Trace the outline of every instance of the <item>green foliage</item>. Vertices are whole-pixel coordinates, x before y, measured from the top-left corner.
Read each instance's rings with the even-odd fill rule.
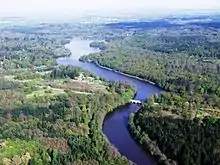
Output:
[[[22,33],[20,32],[16,33],[16,28],[12,30],[6,30],[2,31],[2,34],[0,38],[2,42],[1,47],[1,52],[0,59],[3,63],[0,66],[0,68],[6,69],[6,70],[10,69],[27,68],[32,68],[33,70],[40,66],[51,66],[55,64],[55,58],[62,56],[68,56],[70,55],[70,51],[66,49],[62,43],[62,38],[57,37],[56,41],[53,37],[56,37],[49,34],[43,34],[39,32],[31,33],[33,34],[27,33]]]
[[[11,27],[3,30],[0,39],[2,41],[0,53],[0,70],[1,74],[0,95],[0,163],[11,164],[31,164],[29,165],[65,164],[130,164],[127,159],[121,156],[116,150],[112,148],[102,132],[103,121],[106,114],[113,111],[118,106],[126,103],[133,97],[135,92],[132,86],[126,83],[114,82],[109,82],[90,73],[78,67],[66,66],[56,66],[56,58],[70,55],[70,51],[66,49],[64,45],[68,43],[76,30],[80,34],[89,35],[87,29],[81,29],[81,25],[78,26],[74,24],[44,24],[25,27]],[[101,49],[105,49],[107,45],[101,42],[98,47]],[[7,141],[6,147],[1,147],[3,141]],[[97,45],[90,45],[96,48]]]
[[[207,31],[204,29],[199,29],[199,31],[194,30],[194,29],[186,31],[180,28],[170,29],[165,29],[151,30],[141,31],[140,33],[109,43],[108,49],[99,53],[91,54],[87,56],[80,57],[82,61],[89,61],[107,67],[154,82],[156,85],[161,87],[167,91],[175,93],[181,97],[181,98],[176,97],[176,99],[183,100],[190,100],[193,96],[193,101],[198,105],[202,107],[215,107],[220,108],[219,102],[220,97],[219,93],[220,79],[220,64],[218,59],[219,55],[218,51],[219,47],[217,46],[219,42],[211,31]],[[209,41],[215,39],[215,44],[211,48],[203,49],[199,49],[200,46],[208,47]],[[201,38],[201,40],[194,39],[194,36]],[[164,50],[169,48],[171,51]],[[209,50],[209,54],[207,54],[207,49]],[[208,35],[203,35],[204,33]]]
[[[74,79],[79,76],[80,76],[81,73],[85,74],[83,75],[87,77],[89,76],[93,76],[92,73],[89,72],[84,70],[83,69],[79,67],[68,66],[64,67],[66,66],[60,66],[58,67],[53,69],[51,73],[50,72],[50,77],[54,79],[57,78],[69,78]]]
[[[129,162],[112,149],[109,143],[102,133],[102,126],[105,115],[109,112],[113,111],[116,107],[129,101],[134,95],[134,91],[133,87],[126,83],[116,82],[104,82],[98,79],[88,72],[78,67],[61,66],[53,69],[49,76],[42,76],[40,80],[35,79],[39,73],[31,72],[32,77],[25,75],[18,79],[15,76],[9,80],[14,81],[19,83],[21,87],[12,91],[0,90],[1,101],[0,139],[14,139],[18,138],[18,141],[10,141],[14,144],[10,147],[0,148],[2,154],[0,163],[7,161],[9,164],[15,162],[18,164],[23,161],[23,157],[28,157],[26,152],[30,153],[30,157],[25,164],[60,164],[73,163],[81,161],[86,162],[97,162],[100,164],[129,164]],[[101,84],[105,90],[101,90],[95,91],[90,95],[78,92],[64,91],[62,87],[55,89],[47,85],[54,82],[66,85],[72,81],[68,78],[72,78],[81,77],[78,75],[83,75],[85,79],[89,78],[93,81],[96,81]],[[80,86],[81,82],[77,80],[79,84],[75,84],[76,89]],[[21,73],[17,71],[16,75]],[[30,149],[26,149],[28,145]],[[88,88],[90,87],[88,83]]]
[[[135,139],[147,150],[158,159],[158,162],[162,164],[191,164],[219,164],[219,120],[220,98],[219,92],[220,82],[219,43],[220,43],[218,29],[214,29],[185,25],[171,28],[164,27],[151,30],[140,30],[132,35],[124,38],[114,40],[114,42],[109,42],[106,50],[86,56],[80,58],[81,61],[92,62],[118,71],[145,79],[154,82],[157,86],[161,87],[166,91],[159,96],[153,96],[149,97],[146,104],[143,104],[142,109],[130,118],[129,129]],[[204,117],[210,115],[212,117]]]
[[[107,44],[104,42],[92,42],[90,45],[90,47],[99,48],[101,50],[106,50],[107,48]]]
[[[9,161],[13,164],[21,164],[19,163],[27,164],[31,162],[34,162],[40,164],[49,164],[51,160],[50,161],[50,157],[45,150],[41,144],[35,141],[27,141],[16,139],[18,140],[6,140],[1,143],[0,144],[0,161],[5,163],[5,161]]]
[[[218,140],[220,137],[219,131],[220,124],[220,120],[216,118],[210,117],[206,117],[203,119],[199,118],[195,118],[191,120],[187,118],[183,118],[173,115],[169,116],[167,113],[166,116],[153,112],[149,112],[149,109],[145,107],[133,116],[130,120],[130,131],[134,134],[138,141],[146,150],[154,152],[156,146],[150,149],[151,141],[146,141],[148,137],[144,137],[147,133],[149,138],[153,141],[155,141],[160,150],[154,153],[155,157],[156,155],[160,158],[163,156],[161,152],[165,154],[167,158],[173,159],[178,162],[178,164],[188,165],[189,164],[205,164],[220,164],[219,153],[218,151],[220,146]]]

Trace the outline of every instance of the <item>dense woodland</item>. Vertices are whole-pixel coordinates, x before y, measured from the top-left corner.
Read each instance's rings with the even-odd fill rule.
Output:
[[[145,29],[138,31],[130,36],[112,42],[108,42],[107,49],[101,52],[81,57],[80,61],[88,61],[151,81],[166,91],[160,96],[156,95],[149,98],[146,104],[142,106],[141,110],[132,115],[130,118],[129,130],[138,143],[150,153],[155,156],[160,164],[181,164],[185,165],[196,164],[219,164],[220,152],[219,141],[220,89],[220,52],[219,48],[220,40],[220,31],[218,28],[189,25],[182,25],[173,27],[159,27],[152,29]]]
[[[75,24],[71,23],[49,24],[29,25],[0,27],[1,34],[0,39],[0,120],[0,164],[40,164],[44,165],[48,164],[87,165],[131,164],[127,159],[119,154],[116,148],[112,147],[102,132],[103,119],[108,112],[112,112],[115,108],[128,102],[134,95],[135,91],[129,84],[117,82],[108,82],[78,67],[56,66],[56,58],[70,55],[70,51],[64,47],[73,36],[87,39],[91,38],[101,42],[90,43],[91,47],[100,48],[101,52],[82,57],[80,61],[88,61],[101,65],[154,82],[166,92],[148,98],[147,102],[142,105],[141,110],[130,115],[129,131],[137,142],[148,152],[157,158],[159,164],[178,164],[182,165],[201,164],[220,164],[219,132],[220,98],[220,32],[217,26],[212,26],[208,24],[186,24],[176,25],[163,21],[156,21],[151,23],[124,23],[103,25],[91,24]],[[175,18],[169,19],[175,22]]]
[[[220,147],[219,144],[220,133],[219,131],[220,121],[216,114],[214,114],[211,116],[207,113],[199,111],[192,115],[192,113],[184,109],[176,108],[169,109],[165,103],[164,106],[160,99],[156,100],[160,104],[152,104],[154,99],[150,98],[148,103],[142,107],[142,108],[138,113],[132,114],[130,118],[129,129],[134,138],[137,140],[140,145],[158,159],[158,164],[170,164],[174,165],[177,164],[184,165],[199,164],[197,165],[205,164],[214,164],[216,165],[220,163],[219,151]],[[194,109],[190,110],[194,112]]]
[[[8,69],[25,68],[34,66],[37,67],[47,66],[47,67],[55,64],[55,58],[57,58],[61,56],[68,56],[70,55],[70,51],[63,46],[62,43],[64,39],[60,39],[60,38],[55,39],[56,35],[52,36],[46,35],[32,34],[20,33],[14,32],[10,30],[6,31],[4,29],[1,33],[0,58],[1,62],[2,61],[1,65],[4,69]]]
[[[220,108],[220,92],[220,71],[219,54],[218,52],[219,46],[217,46],[219,42],[217,34],[201,28],[196,28],[193,30],[189,29],[185,30],[186,27],[182,29],[161,29],[145,31],[130,37],[125,38],[125,39],[109,43],[110,48],[105,51],[88,56],[84,56],[80,59],[83,61],[92,61],[107,67],[113,68],[116,70],[137,76],[154,82],[159,86],[165,89],[166,91],[178,93],[182,99],[182,103],[193,98],[195,103],[199,106],[206,108],[212,107],[213,108]],[[204,40],[208,40],[213,42],[212,48],[212,53],[207,54],[201,47],[206,47]],[[168,53],[167,50],[161,51],[163,50],[157,51],[161,46],[161,50],[164,44],[172,44],[176,46],[172,46],[173,51]],[[186,42],[190,48],[184,49]],[[194,54],[197,49],[198,54]],[[203,31],[204,36],[200,35]],[[162,40],[160,36],[166,39]],[[197,47],[193,46],[197,43]],[[191,49],[194,49],[193,54]],[[198,38],[204,38],[202,40]],[[154,51],[150,50],[154,48]],[[193,39],[192,33],[194,37]],[[206,49],[206,51],[210,51]]]
[[[57,164],[69,164],[80,165],[87,164],[91,165],[106,164],[130,164],[129,161],[118,153],[117,149],[110,145],[108,141],[102,132],[102,124],[106,114],[113,111],[116,107],[127,103],[134,95],[135,91],[129,84],[117,82],[108,82],[78,67],[64,66],[56,66],[56,58],[62,56],[67,56],[71,54],[63,45],[68,42],[68,36],[64,35],[66,29],[62,30],[62,26],[50,25],[41,25],[40,28],[8,28],[4,29],[1,36],[0,53],[0,74],[1,72],[0,83],[0,164],[9,165],[31,164],[36,165]]]

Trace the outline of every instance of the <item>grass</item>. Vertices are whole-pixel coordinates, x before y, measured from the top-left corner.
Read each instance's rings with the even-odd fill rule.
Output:
[[[34,91],[30,94],[26,95],[27,100],[28,99],[31,99],[37,97],[52,96],[56,95],[63,94],[65,93],[63,89],[56,88],[52,88],[48,86],[49,87],[43,88],[43,85],[40,90]]]
[[[134,94],[135,93],[131,90],[127,90],[127,91],[123,93],[122,98],[126,100],[130,100],[130,98],[132,98]]]
[[[100,92],[107,93],[106,87],[104,83],[102,81],[98,80],[94,80],[93,78],[87,77],[85,78],[78,78],[73,80],[71,79],[56,79],[52,82],[50,84],[53,88],[66,90],[71,91],[76,93],[87,94],[91,94],[96,92]]]
[[[35,91],[31,91],[25,96],[27,99],[31,99],[41,97],[51,97],[57,95],[66,93],[65,92],[65,90],[71,91],[78,94],[90,94],[96,91],[106,91],[106,87],[104,86],[103,82],[99,80],[95,80],[91,77],[84,77],[80,76],[80,77],[74,80],[68,79],[69,78],[63,79],[56,79],[49,82],[51,83],[49,83],[45,80],[41,78],[29,79],[23,80],[19,80],[15,79],[15,76],[11,75],[7,76],[5,76],[5,79],[9,80],[7,81],[19,82],[25,85],[27,82],[28,86],[35,86],[39,89]],[[50,85],[53,84],[53,85],[51,88]],[[88,91],[84,89],[89,89],[89,91]]]
[[[24,154],[28,152],[29,153],[32,155],[37,151],[40,145],[38,142],[34,141],[28,141],[20,140],[16,139],[18,140],[6,140],[5,142],[1,143],[0,144],[0,157],[1,159],[5,158],[9,158],[10,160],[13,156],[17,155],[19,156]]]
[[[67,79],[57,79],[53,80],[53,82],[59,84],[63,84],[71,81],[71,79],[69,78],[65,78]]]
[[[15,76],[13,75],[8,75],[6,76],[5,74],[4,78],[9,81],[14,81],[15,79],[14,80]]]
[[[56,79],[50,80],[52,79],[44,79],[40,77],[39,77],[32,79],[27,79],[21,80],[15,79],[18,73],[14,74],[16,75],[5,75],[4,78],[8,81],[14,82],[18,82],[22,87],[23,92],[20,91],[22,96],[28,99],[33,99],[42,97],[45,98],[51,98],[56,95],[65,94],[67,90],[68,91],[78,94],[89,95],[87,94],[92,94],[98,92],[108,93],[107,92],[109,91],[107,91],[105,82],[102,81],[98,79],[96,79],[92,77],[85,77],[82,73],[75,79],[66,78]],[[124,95],[124,98],[127,98],[130,94],[129,92]],[[19,73],[22,74],[26,74],[24,73]],[[49,72],[44,72],[47,73]],[[37,88],[32,88],[35,87]]]
[[[34,83],[38,83],[36,82],[40,83],[38,82],[43,82],[43,79],[41,78],[30,79],[20,80],[14,78],[17,76],[12,75],[11,75],[4,76],[5,79],[9,81],[15,82],[26,83],[24,82]]]

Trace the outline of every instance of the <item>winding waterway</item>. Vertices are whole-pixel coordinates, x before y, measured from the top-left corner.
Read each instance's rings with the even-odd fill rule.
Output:
[[[116,109],[114,113],[107,115],[103,124],[103,131],[106,136],[113,146],[114,145],[118,150],[118,151],[130,160],[138,165],[155,165],[156,161],[149,156],[131,137],[127,128],[128,120],[130,113],[141,108],[137,105],[132,104],[130,105],[126,105],[120,108]],[[153,85],[134,78],[129,77],[113,71],[102,68],[90,63],[83,63],[78,61],[79,57],[83,55],[86,55],[90,53],[98,52],[99,50],[89,47],[89,45],[92,41],[87,40],[73,39],[70,44],[66,45],[67,48],[71,50],[72,55],[69,57],[61,58],[57,59],[58,64],[63,65],[70,65],[79,66],[90,71],[91,72],[101,77],[103,77],[109,80],[126,81],[131,83],[136,86],[137,92],[135,99],[140,100],[145,100],[149,96],[153,94],[160,93],[161,91],[160,89]]]

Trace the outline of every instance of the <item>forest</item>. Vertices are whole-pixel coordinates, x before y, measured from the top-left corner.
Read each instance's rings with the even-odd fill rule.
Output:
[[[131,23],[93,24],[61,23],[0,27],[1,36],[0,55],[0,164],[9,165],[32,164],[45,165],[49,164],[86,165],[123,165],[132,163],[119,153],[115,147],[110,144],[102,131],[103,121],[107,113],[111,112],[119,106],[126,104],[135,94],[135,88],[126,82],[109,82],[104,79],[78,67],[68,66],[57,66],[56,58],[70,56],[71,52],[64,46],[71,41],[72,36],[87,39],[93,38],[94,42],[90,46],[101,50],[101,52],[83,56],[79,59],[84,62],[90,62],[100,65],[150,81],[165,91],[161,94],[149,97],[142,105],[140,110],[133,113],[130,117],[128,128],[130,133],[137,143],[158,160],[158,164],[167,165],[194,165],[220,164],[220,145],[219,141],[220,111],[220,31],[218,23],[205,23],[173,24],[168,21],[176,21],[175,18],[168,18],[167,21],[160,21]]]
[[[102,127],[103,121],[107,113],[114,111],[115,108],[128,102],[135,95],[135,89],[129,83],[113,82],[109,82],[79,67],[67,66],[60,66],[56,65],[56,58],[70,55],[70,51],[63,45],[69,41],[69,36],[66,34],[68,30],[59,30],[64,26],[48,25],[41,26],[41,28],[8,28],[3,29],[0,38],[2,42],[0,46],[0,104],[0,164],[7,165],[19,165],[23,164],[38,165],[56,164],[79,165],[88,164],[92,165],[105,164],[131,164],[128,160],[119,153],[115,147],[110,144],[105,136],[102,132]]]
[[[168,92],[177,93],[181,98],[182,103],[189,101],[193,101],[200,108],[208,109],[209,108],[220,109],[220,92],[220,76],[218,76],[220,73],[219,50],[219,34],[209,30],[203,29],[200,27],[190,28],[186,30],[184,28],[176,29],[166,29],[148,30],[123,39],[108,43],[109,45],[107,50],[87,56],[82,56],[79,60],[93,62],[107,67],[151,81],[156,83],[156,85],[163,88]],[[207,46],[206,42],[211,42],[212,47]],[[200,34],[201,30],[204,35]]]
[[[81,57],[80,60],[94,63],[153,82],[164,90],[163,94],[149,97],[140,110],[130,116],[129,130],[134,138],[145,150],[156,158],[159,164],[178,164],[187,165],[196,164],[200,165],[215,164],[219,164],[220,152],[219,140],[220,87],[220,52],[219,48],[220,40],[220,28],[208,27],[208,23],[204,25],[184,24],[180,26],[170,26],[166,25],[153,28],[145,28],[137,31],[131,35],[107,43],[107,49],[100,52]],[[111,29],[117,28],[123,26],[123,22],[122,24],[111,25]],[[139,23],[138,26],[146,26]],[[130,27],[125,29],[129,31]]]
[[[133,136],[144,149],[152,154],[158,160],[158,164],[169,164],[173,165],[178,164],[182,165],[199,164],[197,165],[205,164],[214,164],[216,165],[220,163],[219,154],[219,139],[220,135],[219,128],[220,121],[216,114],[214,114],[211,116],[207,113],[198,110],[195,114],[191,114],[194,112],[187,112],[185,109],[177,108],[168,109],[161,101],[159,98],[154,100],[159,104],[152,104],[154,99],[150,98],[149,101],[142,108],[139,112],[131,115],[130,117],[129,130]],[[193,108],[191,111],[195,111]]]

